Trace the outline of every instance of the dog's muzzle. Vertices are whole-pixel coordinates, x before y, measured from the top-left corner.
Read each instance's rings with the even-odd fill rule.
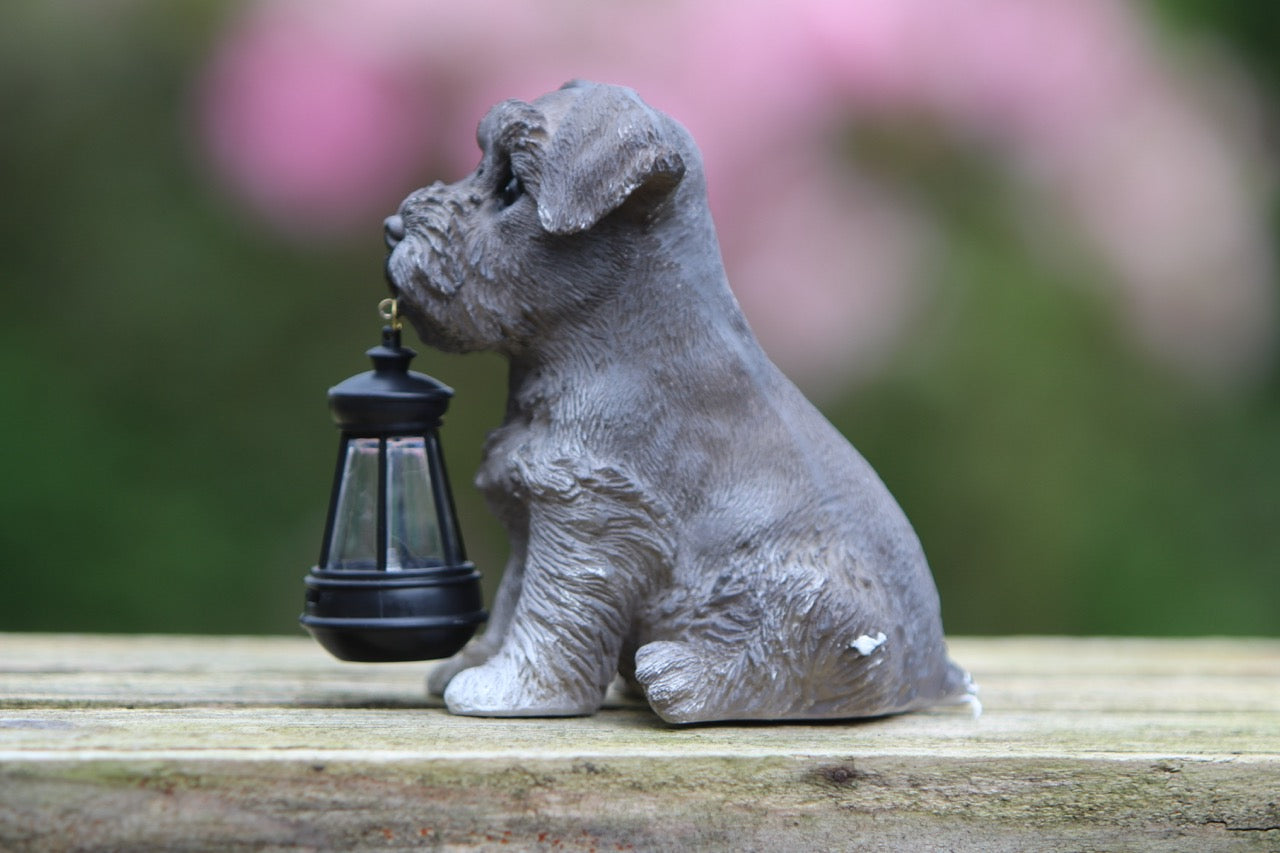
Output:
[[[384,219],[384,239],[388,249],[394,249],[404,238],[406,234],[404,219],[398,214],[394,214]]]

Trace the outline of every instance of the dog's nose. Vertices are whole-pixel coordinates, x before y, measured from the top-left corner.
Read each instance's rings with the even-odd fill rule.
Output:
[[[384,220],[384,237],[388,248],[394,248],[405,236],[405,227],[403,219],[400,215],[395,214],[388,217]]]

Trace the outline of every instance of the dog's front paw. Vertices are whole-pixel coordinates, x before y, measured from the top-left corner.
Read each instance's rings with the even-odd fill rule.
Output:
[[[668,722],[677,723],[697,722],[708,719],[707,698],[714,688],[710,679],[704,658],[691,643],[659,641],[647,644],[639,649],[635,656],[635,679],[643,687],[645,696],[656,713]]]
[[[430,696],[443,696],[448,685],[457,674],[467,669],[483,664],[496,653],[496,649],[490,647],[482,638],[471,642],[455,655],[434,665],[427,677],[427,691]]]
[[[603,701],[603,690],[580,690],[581,695],[573,695],[572,686],[549,687],[533,674],[514,665],[507,659],[499,656],[482,665],[462,670],[448,684],[444,692],[444,699],[449,712],[461,715],[502,717],[573,716],[594,714]]]

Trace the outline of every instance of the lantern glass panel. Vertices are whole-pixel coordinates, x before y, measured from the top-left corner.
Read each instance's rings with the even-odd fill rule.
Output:
[[[443,555],[431,474],[425,439],[420,435],[387,439],[387,490],[388,526],[386,570],[419,568],[443,565]]]
[[[346,450],[326,569],[377,570],[377,501],[379,458],[379,440],[375,438],[357,438],[346,441]]]

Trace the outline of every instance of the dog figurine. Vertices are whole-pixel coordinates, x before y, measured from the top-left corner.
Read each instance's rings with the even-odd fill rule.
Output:
[[[805,720],[878,716],[968,699],[974,691],[967,675],[947,658],[935,585],[914,530],[872,468],[763,354],[728,286],[709,209],[699,152],[687,131],[626,88],[575,81],[530,103],[512,100],[494,106],[477,128],[483,162],[463,181],[417,189],[386,222],[388,273],[402,310],[425,342],[446,351],[496,350],[510,360],[509,393],[504,422],[489,436],[476,482],[509,536],[511,550],[486,633],[432,672],[428,685],[455,714],[493,716],[585,715],[596,712],[617,673],[666,721]]]

